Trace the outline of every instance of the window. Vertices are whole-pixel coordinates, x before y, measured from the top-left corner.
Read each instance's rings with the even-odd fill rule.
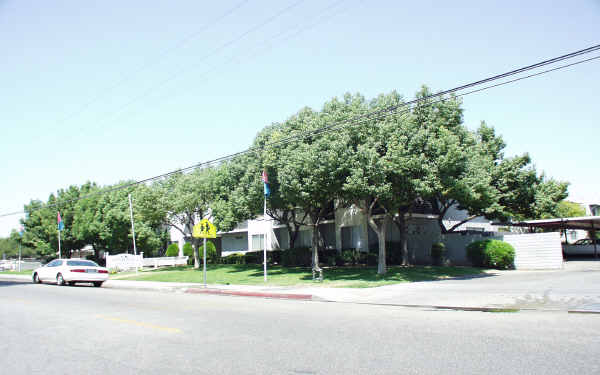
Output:
[[[254,234],[256,235],[252,235],[252,250],[263,250],[264,248],[264,234]]]
[[[97,266],[99,265],[92,261],[85,261],[81,260],[77,261],[72,260],[68,261],[67,260],[67,265],[70,266],[84,266],[99,267]]]

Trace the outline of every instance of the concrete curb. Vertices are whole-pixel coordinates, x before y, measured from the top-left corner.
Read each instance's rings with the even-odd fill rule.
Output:
[[[259,292],[241,291],[231,290],[213,289],[209,289],[189,288],[185,290],[185,293],[198,294],[228,295],[238,296],[270,298],[281,299],[308,300],[312,300],[314,295],[306,294],[277,293],[269,292]]]

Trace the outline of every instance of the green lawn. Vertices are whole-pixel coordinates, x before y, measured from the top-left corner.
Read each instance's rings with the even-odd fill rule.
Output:
[[[24,270],[20,272],[14,271],[0,271],[0,274],[4,274],[21,275],[30,275],[32,274],[32,270],[30,269],[28,270]]]
[[[389,267],[387,274],[383,277],[378,276],[376,267],[340,267],[328,268],[324,270],[324,279],[322,283],[314,282],[310,268],[270,266],[268,270],[268,282],[264,284],[262,265],[207,265],[207,284],[216,284],[291,286],[293,285],[364,288],[407,282],[432,280],[470,275],[477,275],[483,273],[483,269],[468,267],[439,267],[429,266]],[[111,275],[112,279],[151,281],[196,283],[203,283],[203,274],[202,269],[196,270],[190,267],[176,267],[166,269],[152,270],[140,272],[137,276],[133,273]]]

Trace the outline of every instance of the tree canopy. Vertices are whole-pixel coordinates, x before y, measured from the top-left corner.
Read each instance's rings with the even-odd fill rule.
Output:
[[[60,210],[65,226],[60,238],[66,253],[91,243],[97,251],[122,251],[130,248],[131,236],[127,195],[133,196],[137,246],[149,255],[165,252],[168,230],[173,227],[194,244],[195,267],[199,266],[198,241],[190,237],[192,227],[203,218],[210,218],[221,231],[229,231],[239,223],[262,214],[264,200],[261,172],[267,173],[271,189],[267,204],[267,214],[286,226],[292,248],[303,225],[312,227],[313,269],[319,270],[318,248],[322,246],[319,224],[332,215],[335,207],[355,207],[363,213],[370,228],[376,233],[379,242],[378,273],[385,273],[386,229],[389,223],[395,223],[400,232],[403,264],[408,264],[406,219],[416,208],[428,206],[437,214],[441,233],[456,231],[464,223],[478,215],[497,220],[541,218],[559,215],[571,208],[561,201],[566,198],[568,185],[537,172],[528,154],[505,156],[506,143],[494,128],[482,122],[476,130],[470,130],[464,125],[462,101],[454,96],[431,99],[431,89],[423,86],[416,94],[418,101],[409,107],[398,92],[380,95],[369,101],[359,94],[349,94],[327,101],[320,110],[303,108],[285,121],[269,125],[258,133],[252,144],[252,150],[220,164],[186,173],[175,173],[151,184],[100,187],[92,182],[59,190],[45,201],[32,200],[26,207],[24,245],[34,249],[40,256],[51,257],[57,252],[56,214]],[[470,216],[455,222],[449,221],[448,213],[452,207],[468,211]]]

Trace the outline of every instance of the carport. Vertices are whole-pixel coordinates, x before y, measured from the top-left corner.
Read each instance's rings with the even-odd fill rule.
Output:
[[[542,228],[542,229],[558,231],[564,231],[568,229],[576,229],[590,231],[592,238],[596,238],[596,232],[600,227],[600,216],[588,216],[586,217],[560,218],[523,221],[514,223],[502,224],[500,225],[505,225],[521,227],[527,227],[532,232],[537,228]],[[594,241],[594,257],[598,257],[597,241]]]

